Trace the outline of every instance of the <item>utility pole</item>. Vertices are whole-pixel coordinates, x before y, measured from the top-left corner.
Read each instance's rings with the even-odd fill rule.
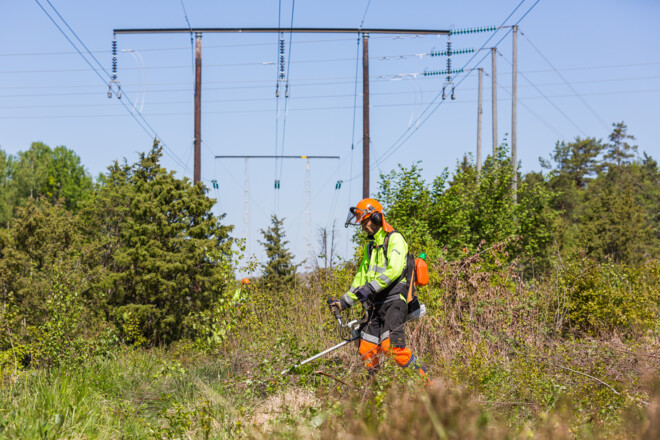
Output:
[[[518,25],[513,25],[513,43],[512,66],[512,132],[511,137],[512,157],[513,177],[512,190],[513,188],[514,201],[517,201],[517,197],[516,193],[517,189],[517,41]]]
[[[480,176],[482,163],[481,162],[482,136],[482,92],[483,72],[483,68],[478,68],[478,108],[477,131],[477,148],[476,157],[477,171],[477,175]]]
[[[450,35],[450,30],[422,29],[346,28],[278,28],[190,28],[114,29],[112,34],[149,34],[176,33],[189,34],[195,32],[197,39],[195,67],[195,130],[194,141],[195,157],[194,182],[196,183],[201,180],[201,39],[202,33],[327,33],[331,34],[340,33],[362,34],[364,43],[363,52],[363,73],[364,77],[363,84],[364,93],[363,114],[364,119],[363,126],[364,133],[363,140],[363,194],[365,198],[369,195],[369,93],[368,66],[368,37],[370,33],[377,34],[430,35]]]
[[[369,70],[368,47],[369,33],[363,33],[363,116],[363,198],[369,198],[369,193],[370,179],[369,175],[370,157],[369,159],[370,145],[370,140],[369,127],[370,123],[369,114]]]
[[[196,184],[201,180],[201,71],[202,67],[201,54],[201,43],[202,33],[196,32],[196,39],[195,72],[194,121],[194,176],[193,183]]]
[[[497,122],[497,91],[496,68],[496,59],[497,47],[491,48],[492,56],[492,132],[493,152],[494,156],[498,145]]]

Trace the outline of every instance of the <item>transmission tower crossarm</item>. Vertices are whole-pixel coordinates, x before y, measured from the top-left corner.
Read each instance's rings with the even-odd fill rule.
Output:
[[[340,159],[340,156],[330,156],[308,155],[216,155],[215,158],[218,159]]]
[[[282,32],[289,33],[361,33],[363,32],[377,34],[401,34],[424,35],[449,35],[451,30],[427,29],[391,29],[377,28],[373,29],[359,28],[300,28],[288,27],[259,28],[250,27],[246,28],[159,28],[147,29],[143,28],[131,29],[114,29],[112,33],[119,34],[138,34],[161,33],[185,33],[187,34],[200,32],[205,33],[278,33]]]

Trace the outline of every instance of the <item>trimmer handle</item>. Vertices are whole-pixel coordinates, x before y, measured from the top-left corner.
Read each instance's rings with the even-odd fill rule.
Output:
[[[331,311],[335,317],[340,323],[341,325],[341,316],[340,311],[336,304],[339,301],[334,298],[330,297],[332,298],[328,298],[327,303]]]

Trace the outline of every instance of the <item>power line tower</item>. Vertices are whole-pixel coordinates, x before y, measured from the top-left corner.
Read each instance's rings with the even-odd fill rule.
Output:
[[[249,183],[248,162],[248,158],[245,158],[244,177],[243,205],[243,224],[245,236],[247,241],[246,248],[248,255],[251,255],[250,234],[250,229],[249,202]]]
[[[307,157],[306,164],[305,191],[305,207],[306,229],[305,233],[306,239],[306,245],[308,253],[312,252],[312,214],[311,191],[311,180],[310,159]]]

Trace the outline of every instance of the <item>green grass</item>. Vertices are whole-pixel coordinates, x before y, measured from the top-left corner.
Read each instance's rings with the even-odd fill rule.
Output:
[[[224,366],[210,358],[201,359],[195,364],[187,365],[182,362],[186,355],[158,349],[145,350],[121,350],[114,359],[97,359],[86,365],[74,368],[25,371],[15,384],[0,390],[0,438],[83,438],[106,439],[129,438],[176,438],[187,433],[193,433],[200,438],[224,438],[220,425],[225,429],[231,406],[224,396],[230,395],[224,388],[227,372]]]
[[[212,350],[188,341],[152,349],[116,347],[105,357],[92,357],[83,365],[63,361],[59,368],[30,368],[17,375],[6,371],[0,390],[0,439],[121,439],[364,438],[368,439],[431,438],[447,439],[526,438],[554,439],[593,438],[656,438],[660,431],[660,387],[653,384],[660,364],[658,336],[651,329],[623,340],[615,334],[601,334],[598,338],[553,332],[552,286],[530,293],[522,283],[513,287],[495,282],[488,275],[464,266],[453,276],[450,267],[444,268],[445,279],[426,289],[422,297],[428,308],[428,317],[407,327],[407,342],[425,363],[436,382],[426,386],[413,371],[403,370],[387,359],[375,379],[367,379],[353,344],[281,377],[282,370],[340,341],[323,300],[346,281],[335,276],[296,286],[294,293],[266,291],[256,292],[236,310],[237,324],[226,342]]]

